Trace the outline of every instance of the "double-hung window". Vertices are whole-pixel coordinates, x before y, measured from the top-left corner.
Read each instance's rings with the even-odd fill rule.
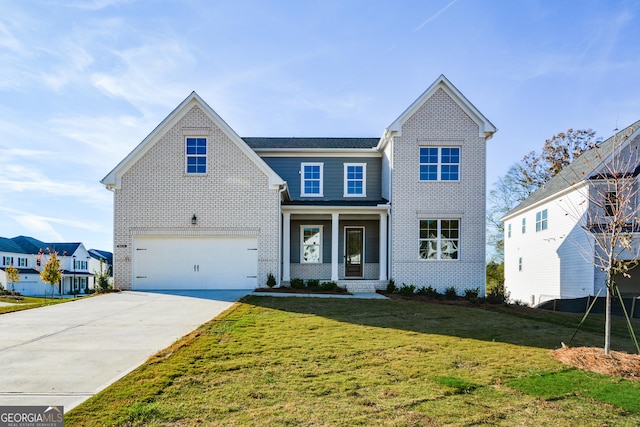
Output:
[[[322,226],[301,226],[301,263],[322,263]]]
[[[319,197],[323,196],[323,163],[301,163],[301,196]]]
[[[420,147],[420,181],[459,181],[460,177],[460,147]]]
[[[4,266],[8,266],[13,264],[13,258],[9,256],[3,256],[3,264]]]
[[[20,258],[19,256],[18,261],[18,267],[27,267],[28,262],[27,260],[29,259],[25,258]]]
[[[614,190],[614,192],[607,192],[605,195],[605,205],[604,203],[605,216],[615,216],[618,210],[618,205],[617,194]]]
[[[542,231],[547,229],[547,209],[542,210],[536,213],[536,232]]]
[[[207,174],[207,139],[203,137],[186,137],[186,174]]]
[[[507,237],[510,238],[511,236],[511,234],[512,226],[510,222],[508,225],[507,223]]]
[[[522,218],[522,223],[521,230],[522,234],[525,234],[526,232],[526,218]]]
[[[366,163],[344,163],[344,197],[366,197]]]
[[[419,255],[420,259],[437,260],[453,260],[459,258],[459,219],[427,219],[425,220],[420,220],[420,232]]]

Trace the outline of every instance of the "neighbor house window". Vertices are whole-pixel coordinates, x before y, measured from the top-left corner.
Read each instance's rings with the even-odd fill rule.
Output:
[[[344,163],[344,196],[349,197],[366,196],[366,164],[362,164]]]
[[[526,232],[526,218],[522,218],[522,226],[521,231],[522,229],[522,234],[525,234]]]
[[[322,263],[322,226],[301,226],[301,236],[302,240],[301,245],[301,263]]]
[[[18,258],[18,267],[27,267],[27,262],[28,264],[27,258]]]
[[[507,226],[507,237],[510,238],[511,236],[511,234],[512,226],[510,222]]]
[[[518,271],[522,271],[523,267],[523,261],[521,256],[518,260]]]
[[[428,219],[426,220],[420,220],[420,234],[419,255],[420,259],[440,260],[449,259],[459,259],[459,219]]]
[[[541,211],[536,213],[536,232],[544,230],[548,229],[547,228],[547,209],[545,209]]]
[[[618,209],[618,205],[617,194],[616,192],[607,192],[605,195],[605,201],[604,208],[606,216],[614,216]]]
[[[207,138],[200,138],[190,137],[186,139],[186,172],[189,174],[206,174],[207,156]]]
[[[458,181],[460,169],[460,148],[456,147],[420,147],[420,181]]]
[[[3,265],[8,266],[13,264],[13,258],[8,256],[3,256]]]
[[[301,163],[301,196],[323,196],[323,163]]]

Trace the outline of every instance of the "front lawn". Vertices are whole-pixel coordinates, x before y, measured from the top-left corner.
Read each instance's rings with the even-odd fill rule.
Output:
[[[330,426],[349,425],[415,426],[434,425],[557,425],[630,425],[640,425],[640,383],[586,372],[563,365],[549,354],[571,335],[581,316],[507,309],[494,310],[411,301],[260,297],[251,296],[157,355],[140,368],[65,415],[66,426],[254,425],[259,426],[298,425]],[[619,318],[615,322],[613,347],[618,350],[633,350]],[[579,333],[574,345],[601,346],[601,332],[588,330]]]
[[[62,298],[50,299],[52,298],[34,297],[28,297],[18,297],[21,299],[17,299],[14,297],[0,297],[0,302],[9,303],[12,305],[0,305],[0,314],[8,313],[18,311],[35,308],[42,307],[47,305],[63,303],[64,302],[71,301],[71,299]]]

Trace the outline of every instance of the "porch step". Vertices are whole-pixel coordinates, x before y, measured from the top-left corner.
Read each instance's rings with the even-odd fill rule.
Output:
[[[339,286],[347,289],[348,292],[355,293],[374,293],[378,290],[383,290],[387,287],[388,281],[373,280],[339,280],[338,283]]]

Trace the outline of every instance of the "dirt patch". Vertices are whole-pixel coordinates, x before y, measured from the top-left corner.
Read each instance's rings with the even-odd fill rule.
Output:
[[[585,370],[602,374],[614,376],[630,380],[640,381],[640,355],[630,354],[611,350],[610,355],[605,355],[603,348],[585,347],[564,347],[551,352],[553,357],[566,364]]]

